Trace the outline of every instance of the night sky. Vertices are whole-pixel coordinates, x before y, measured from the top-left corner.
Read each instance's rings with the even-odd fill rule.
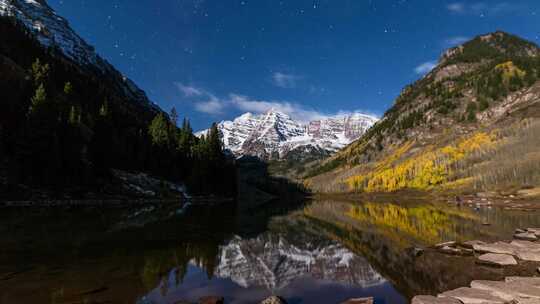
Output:
[[[49,4],[61,15],[68,19],[72,27],[106,59],[145,90],[151,99],[167,111],[174,105],[180,115],[189,117],[195,129],[207,128],[211,122],[234,118],[245,111],[262,112],[272,107],[286,112],[295,118],[306,120],[343,112],[360,111],[380,115],[388,108],[404,86],[416,80],[430,69],[445,49],[480,34],[498,30],[503,30],[540,43],[540,0],[476,1],[406,0],[291,0],[287,1],[267,0],[48,0]]]

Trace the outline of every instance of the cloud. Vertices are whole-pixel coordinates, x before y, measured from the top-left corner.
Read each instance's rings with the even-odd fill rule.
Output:
[[[462,3],[452,3],[448,5],[447,4],[447,9],[452,12],[458,13],[462,13],[464,11],[465,7],[466,6]]]
[[[217,97],[212,93],[204,89],[190,85],[186,85],[180,82],[175,82],[174,84],[182,94],[186,97],[193,99],[199,99],[197,100],[192,100],[194,104],[194,107],[197,111],[209,114],[214,115],[222,114],[226,104]]]
[[[302,77],[297,75],[278,72],[274,72],[272,75],[272,81],[275,86],[283,88],[295,88],[297,84],[297,83]]]
[[[190,85],[186,85],[182,83],[176,81],[175,86],[187,97],[200,96],[205,95],[206,92],[203,90],[196,87]]]
[[[447,46],[453,46],[460,45],[470,40],[470,38],[465,36],[453,36],[455,37],[451,37],[444,40],[444,44]]]
[[[427,73],[429,72],[436,66],[437,62],[435,61],[427,61],[429,62],[425,62],[419,65],[415,68],[415,72],[422,75]]]
[[[446,6],[447,10],[454,14],[467,15],[478,15],[482,16],[487,15],[499,15],[505,13],[510,13],[522,10],[524,7],[522,5],[510,2],[505,2],[488,1],[484,2],[455,2],[450,4]]]
[[[206,101],[196,102],[195,101],[194,106],[197,111],[213,115],[223,114],[226,104],[217,99],[211,99]]]
[[[313,109],[310,109],[297,103],[282,101],[269,101],[252,99],[246,96],[235,94],[230,94],[230,103],[236,108],[243,111],[258,113],[264,113],[272,109],[284,113],[297,120],[304,122],[327,118],[329,115],[324,114]]]
[[[377,117],[379,116],[361,111],[340,111],[336,113],[324,113],[298,103],[280,100],[264,100],[254,99],[244,95],[233,93],[228,94],[227,97],[220,98],[209,91],[201,88],[190,86],[180,86],[176,83],[177,88],[192,100],[193,106],[196,111],[212,115],[219,115],[224,114],[228,110],[238,110],[244,112],[250,112],[256,114],[265,113],[272,109],[286,114],[294,119],[305,123],[311,121],[324,119],[332,117],[342,117],[346,115],[350,115],[356,113],[361,113],[372,116]],[[185,94],[184,90],[189,93]]]

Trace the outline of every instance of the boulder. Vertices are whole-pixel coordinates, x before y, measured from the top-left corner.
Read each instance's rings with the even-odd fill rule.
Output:
[[[266,299],[259,303],[262,304],[286,304],[286,301],[283,299],[279,297],[275,296],[272,296]]]
[[[373,297],[370,297],[366,298],[353,298],[341,303],[342,304],[373,304],[374,302],[374,301]]]
[[[489,254],[485,254],[478,257],[478,263],[490,265],[502,266],[513,265],[517,265],[517,261],[515,260],[513,256],[506,254],[501,254],[487,253]]]
[[[213,296],[207,296],[200,298],[198,302],[200,304],[224,304],[224,299],[223,297]]]
[[[454,290],[448,291],[443,293],[438,296],[441,297],[448,297],[456,299],[460,301],[464,304],[505,304],[508,302],[504,299],[499,297],[492,294],[492,292],[480,289],[472,288],[462,287]]]
[[[445,297],[424,296],[415,296],[412,300],[411,304],[461,304],[461,302],[460,301],[453,298]]]

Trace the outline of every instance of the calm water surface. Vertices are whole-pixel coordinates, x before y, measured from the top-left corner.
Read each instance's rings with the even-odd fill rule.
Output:
[[[82,208],[70,209],[12,208],[0,210],[0,303],[174,303],[181,300],[196,301],[200,296],[213,295],[224,296],[227,303],[257,303],[269,295],[276,294],[286,298],[289,303],[338,303],[351,297],[374,296],[377,303],[406,303],[416,293],[434,293],[465,284],[473,278],[485,278],[505,275],[499,270],[477,265],[469,258],[446,256],[432,251],[416,258],[411,248],[451,240],[485,239],[490,240],[509,238],[516,227],[540,226],[539,213],[456,207],[425,202],[390,201],[366,202],[327,200],[300,203],[274,202],[255,209],[244,203],[215,207],[192,206],[183,210],[173,206],[152,206],[125,208]]]

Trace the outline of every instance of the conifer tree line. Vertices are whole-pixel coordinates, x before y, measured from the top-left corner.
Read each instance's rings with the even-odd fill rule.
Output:
[[[196,138],[187,118],[178,126],[178,114],[174,108],[169,114],[129,100],[89,68],[85,70],[56,55],[55,50],[44,50],[28,31],[10,19],[0,18],[0,34],[7,43],[0,45],[0,129],[0,178],[7,179],[7,184],[37,186],[62,192],[67,190],[82,193],[91,189],[102,189],[111,179],[111,169],[145,172],[173,181],[186,183],[193,194],[206,194],[233,195],[235,190],[235,170],[233,162],[225,157],[221,143],[217,126],[213,125],[209,133],[201,138]]]

